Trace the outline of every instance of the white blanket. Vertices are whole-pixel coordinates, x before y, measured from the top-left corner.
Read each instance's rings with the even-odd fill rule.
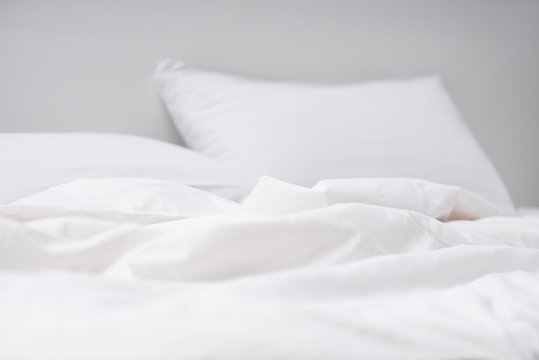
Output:
[[[323,181],[310,190],[264,177],[241,206],[199,190],[169,182],[137,179],[92,179],[61,185],[0,208],[0,359],[455,359],[537,359],[539,355],[539,218],[507,216],[480,198],[459,188],[410,179],[359,179]]]

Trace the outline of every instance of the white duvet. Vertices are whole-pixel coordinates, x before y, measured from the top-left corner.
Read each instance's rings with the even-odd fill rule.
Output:
[[[505,359],[539,359],[539,217],[507,217],[485,201],[459,188],[410,179],[359,179],[322,181],[311,190],[264,178],[241,206],[197,189],[170,182],[136,179],[91,179],[61,185],[0,208],[0,359]]]

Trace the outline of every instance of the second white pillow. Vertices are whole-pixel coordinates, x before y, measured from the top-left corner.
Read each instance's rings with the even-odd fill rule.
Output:
[[[250,79],[201,70],[171,59],[160,62],[155,76],[165,103],[182,135],[190,147],[235,166],[250,183],[264,174],[304,186],[311,186],[320,180],[330,178],[389,177],[419,178],[462,187],[475,192],[506,211],[512,211],[513,206],[502,181],[460,117],[459,113],[436,76],[404,81],[382,81],[351,85],[325,85],[282,83]]]

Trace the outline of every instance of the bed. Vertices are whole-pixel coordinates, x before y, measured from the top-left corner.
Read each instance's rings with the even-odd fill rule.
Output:
[[[98,2],[57,1],[64,14],[43,2],[25,1],[0,3],[0,45],[9,50],[3,58],[0,106],[0,359],[343,359],[539,359],[539,221],[534,168],[532,151],[517,158],[518,144],[512,140],[495,141],[502,131],[507,109],[516,108],[537,86],[531,74],[521,94],[512,87],[495,87],[504,76],[505,56],[491,56],[476,69],[499,76],[480,80],[464,53],[473,55],[472,44],[488,55],[490,45],[457,32],[451,19],[459,18],[459,28],[469,28],[477,20],[498,35],[501,49],[527,49],[518,60],[534,59],[525,35],[534,31],[537,3],[473,1],[461,4],[415,0],[393,7],[392,16],[377,2],[340,2],[346,12],[322,2],[262,2],[255,6],[222,6],[215,2],[158,2],[111,2],[108,9]],[[529,136],[515,136],[533,107],[521,108],[512,119],[522,122],[503,133],[522,140],[522,152],[534,127],[522,128]],[[171,49],[180,32],[186,58],[154,57]],[[278,61],[275,44],[288,55],[276,80],[266,72]],[[408,60],[414,64],[436,64],[437,71],[397,71]],[[47,48],[38,58],[21,56],[37,43]],[[492,131],[488,155],[475,137]],[[272,33],[276,20],[297,42]],[[501,106],[491,105],[506,92],[515,94]],[[343,79],[310,76],[326,67],[328,73]],[[273,43],[266,53],[250,38]],[[468,7],[487,10],[484,16],[469,16]],[[252,62],[234,48],[251,49]],[[368,13],[375,13],[382,25],[370,24]],[[306,28],[317,41],[304,45]],[[509,155],[523,162],[507,165]],[[60,49],[70,48],[60,56],[50,49]],[[415,25],[428,24],[433,33]]]
[[[539,354],[539,216],[517,213],[500,178],[467,128],[438,77],[381,81],[346,86],[273,82],[219,73],[169,59],[159,63],[154,77],[167,108],[190,149],[138,136],[91,133],[51,134],[1,134],[3,170],[0,216],[0,357],[24,359],[336,359],[443,358],[536,359]],[[320,136],[330,133],[338,141],[321,145]]]
[[[247,200],[240,205],[184,185],[162,181],[104,178],[75,181],[1,208],[0,235],[2,242],[0,284],[1,350],[2,358],[107,359],[253,359],[329,359],[449,358],[530,359],[537,358],[539,324],[538,304],[539,294],[539,217],[502,217],[475,197],[450,187],[419,181],[340,180],[320,183],[313,189],[300,188],[265,177]]]

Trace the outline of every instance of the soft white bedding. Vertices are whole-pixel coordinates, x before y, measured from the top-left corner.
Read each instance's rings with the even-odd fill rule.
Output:
[[[466,125],[440,78],[435,76],[412,79],[381,80],[354,84],[321,84],[263,80],[207,70],[172,59],[166,59],[160,62],[156,70],[155,79],[165,104],[177,128],[189,147],[214,158],[241,174],[240,178],[252,187],[260,176],[269,175],[302,186],[312,186],[318,181],[326,178],[411,177],[460,186],[478,194],[510,212],[514,210],[512,202],[499,175]]]
[[[177,183],[154,180],[110,179],[83,180],[62,185],[0,208],[0,358],[35,359],[468,359],[536,359],[539,355],[539,217],[503,217],[499,209],[461,188],[410,179],[359,179],[322,181],[310,190],[264,177],[247,200],[240,205]]]

